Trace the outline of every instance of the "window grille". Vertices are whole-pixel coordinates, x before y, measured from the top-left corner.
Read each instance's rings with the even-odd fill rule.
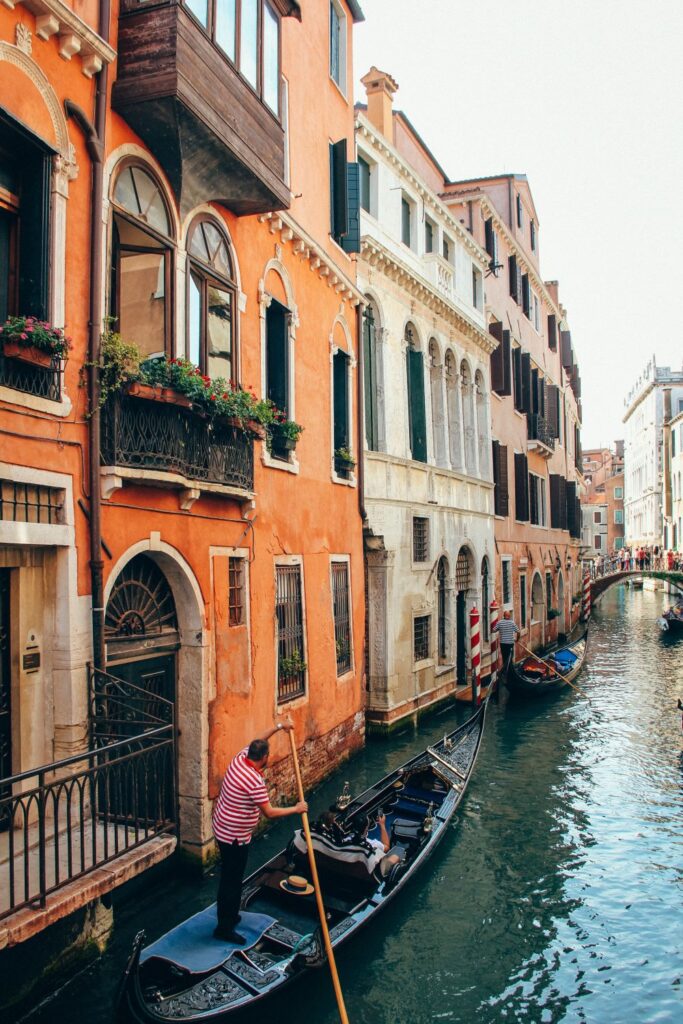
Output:
[[[305,694],[306,663],[304,659],[304,642],[301,575],[301,565],[276,566],[276,610],[278,637],[278,702],[283,703]]]
[[[459,553],[456,564],[456,589],[459,591],[465,591],[469,589],[470,585],[470,564],[468,554],[463,548]]]
[[[332,587],[337,675],[342,675],[351,670],[352,666],[351,646],[349,584],[348,564],[344,562],[332,562]]]
[[[61,362],[59,358],[53,358],[49,366],[36,365],[4,356],[0,349],[0,385],[21,392],[56,402],[61,401],[61,383],[62,377]]]
[[[413,561],[418,562],[426,562],[429,558],[429,522],[428,518],[418,517],[413,517]]]
[[[506,607],[512,604],[511,577],[511,564],[509,560],[503,560],[501,564],[502,568],[502,582],[503,604]]]
[[[417,662],[429,658],[430,638],[430,616],[419,616],[414,619],[414,661]]]
[[[63,520],[64,490],[30,483],[23,483],[0,479],[0,521],[51,524],[61,524]]]
[[[240,625],[244,623],[244,559],[240,557],[229,557],[229,626]]]

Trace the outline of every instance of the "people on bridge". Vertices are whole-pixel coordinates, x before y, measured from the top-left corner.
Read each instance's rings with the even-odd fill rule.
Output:
[[[217,900],[217,926],[214,932],[214,937],[243,946],[247,940],[235,930],[240,918],[239,909],[242,885],[252,835],[262,813],[269,819],[304,813],[308,809],[306,801],[301,801],[290,807],[273,807],[262,776],[269,759],[269,739],[280,730],[290,731],[294,726],[290,718],[278,723],[262,737],[253,740],[233,758],[223,779],[220,792],[213,811],[213,831],[220,850],[221,868]]]
[[[510,610],[506,609],[503,613],[503,618],[498,621],[492,629],[499,634],[503,670],[507,673],[510,662],[513,657],[516,638],[520,635],[520,630],[511,616]]]

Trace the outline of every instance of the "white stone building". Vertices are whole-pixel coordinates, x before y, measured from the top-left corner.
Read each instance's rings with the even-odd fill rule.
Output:
[[[485,327],[483,283],[488,257],[438,198],[446,177],[404,115],[391,109],[396,83],[374,67],[363,80],[368,92],[368,108],[357,115],[357,147],[360,166],[362,247],[358,283],[369,302],[364,314],[365,499],[368,588],[368,727],[383,730],[452,694],[456,685],[469,683],[468,613],[474,604],[485,614],[482,626],[484,661],[488,651],[488,606],[494,591],[493,491],[491,457],[489,355],[496,344]]]
[[[625,479],[624,485],[625,541],[627,546],[640,545],[662,546],[664,542],[663,497],[663,433],[665,392],[670,391],[672,415],[683,410],[683,370],[673,371],[668,367],[658,367],[654,355],[625,400],[625,448],[624,457]]]
[[[665,432],[665,452],[668,457],[668,472],[665,471],[664,484],[664,506],[665,534],[664,545],[666,549],[679,552],[683,552],[683,408],[671,420]]]

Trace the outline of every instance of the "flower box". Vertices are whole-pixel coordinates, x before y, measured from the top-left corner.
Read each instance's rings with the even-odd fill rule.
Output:
[[[192,402],[189,397],[169,388],[148,384],[138,381],[134,381],[128,385],[127,390],[129,396],[151,401],[172,404],[185,408],[192,408]]]
[[[51,366],[54,357],[52,352],[29,345],[20,345],[17,341],[4,341],[3,349],[3,353],[6,358],[10,358],[48,368]]]
[[[249,420],[246,425],[247,429],[253,436],[262,441],[266,439],[266,429],[263,424],[255,420]]]

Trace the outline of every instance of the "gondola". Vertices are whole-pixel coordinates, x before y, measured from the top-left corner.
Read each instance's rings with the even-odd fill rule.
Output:
[[[543,655],[543,662],[530,655],[519,663],[510,663],[505,680],[506,686],[512,695],[532,698],[558,692],[577,677],[584,663],[586,648],[586,633],[572,643],[558,648]]]
[[[301,831],[297,831],[289,845],[245,880],[242,891],[240,932],[247,936],[247,945],[240,947],[212,938],[216,919],[215,903],[144,948],[145,931],[138,932],[121,984],[118,1006],[118,1020],[147,1024],[163,1021],[188,1022],[209,1021],[213,1024],[242,1017],[325,961],[314,895],[303,893],[299,880],[309,879],[310,873]],[[348,941],[408,885],[443,838],[468,785],[480,747],[487,707],[486,700],[467,722],[407,762],[352,800],[342,794],[334,820],[311,824],[317,866],[333,949]],[[376,863],[377,853],[367,840],[380,837],[376,817],[384,812],[393,851],[404,859],[392,864]]]
[[[683,635],[683,606],[680,602],[667,610],[657,621],[663,633],[673,635]]]

